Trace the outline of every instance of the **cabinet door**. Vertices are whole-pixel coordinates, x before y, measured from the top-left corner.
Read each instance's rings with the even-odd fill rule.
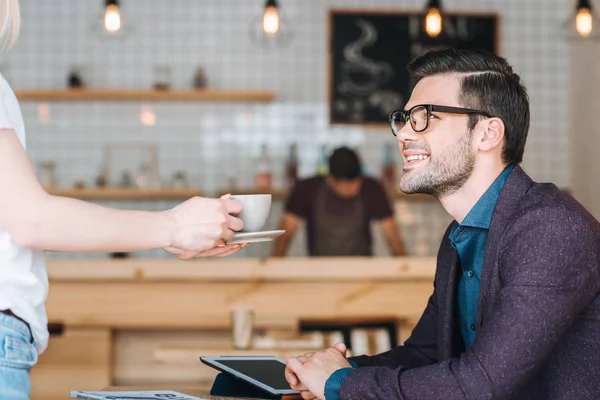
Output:
[[[112,384],[111,374],[112,354],[111,333],[109,329],[71,328],[67,327],[60,333],[51,335],[47,350],[40,357],[37,365],[33,367],[31,374],[32,390],[31,399],[35,400],[68,399],[72,390],[99,390]]]

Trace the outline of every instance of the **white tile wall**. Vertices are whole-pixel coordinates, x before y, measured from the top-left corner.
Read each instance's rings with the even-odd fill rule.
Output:
[[[196,67],[202,65],[207,72],[209,86],[230,89],[268,89],[277,92],[277,101],[271,104],[195,103],[49,103],[50,120],[44,123],[38,119],[38,103],[22,103],[28,134],[28,152],[36,164],[45,160],[56,160],[59,183],[67,186],[80,179],[91,185],[99,171],[105,143],[119,141],[143,141],[159,143],[159,170],[166,181],[176,169],[186,169],[193,184],[200,185],[213,195],[234,176],[240,185],[251,184],[254,163],[265,141],[273,158],[280,162],[285,157],[289,143],[298,142],[301,158],[300,174],[308,175],[314,172],[321,145],[349,144],[358,148],[369,172],[378,173],[383,145],[393,140],[390,131],[332,127],[327,125],[326,70],[327,11],[331,8],[396,9],[419,9],[426,1],[406,0],[281,0],[283,12],[294,23],[294,37],[288,48],[264,49],[254,45],[248,35],[250,21],[261,12],[264,0],[121,0],[126,35],[120,40],[108,40],[98,32],[97,22],[101,15],[103,0],[21,0],[23,27],[22,35],[13,49],[0,59],[0,68],[15,88],[64,88],[69,69],[74,65],[83,65],[91,87],[150,88],[153,82],[153,70],[156,65],[170,65],[173,88],[189,88]],[[442,5],[451,10],[499,11],[502,19],[502,51],[524,79],[530,93],[532,106],[532,123],[524,167],[535,179],[554,182],[563,187],[569,187],[569,167],[567,93],[569,61],[566,42],[560,36],[560,27],[569,14],[571,5],[563,0],[445,0]],[[412,254],[434,254],[448,218],[437,204],[399,204],[398,218]],[[151,107],[157,116],[157,124],[151,128],[140,124],[139,115],[142,107]],[[119,207],[159,209],[172,203],[110,203]],[[268,252],[268,245],[257,245],[245,250],[245,255],[260,256]],[[299,237],[291,254],[303,255],[303,237]],[[376,246],[379,256],[387,253],[379,237]],[[274,213],[272,225],[276,224],[278,213]],[[282,182],[278,173],[275,183]]]
[[[597,98],[600,88],[600,74],[598,67],[600,61],[597,42],[580,42],[571,48],[572,56],[570,111],[572,116],[572,129],[570,133],[571,142],[572,166],[571,170],[573,195],[596,219],[600,220],[600,164],[597,154],[600,146],[600,127],[597,122],[598,105]]]

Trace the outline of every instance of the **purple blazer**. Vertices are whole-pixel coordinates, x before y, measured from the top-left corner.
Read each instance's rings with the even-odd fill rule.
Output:
[[[459,330],[456,308],[456,292],[459,258],[448,237],[450,229],[446,231],[439,250],[433,293],[420,320],[404,345],[375,356],[363,356],[352,358],[359,366],[348,374],[341,387],[340,400],[396,399],[417,400],[493,399],[600,400],[600,223],[570,196],[563,193],[553,184],[535,183],[517,166],[507,179],[496,206],[490,227],[482,273],[476,339],[465,352]]]

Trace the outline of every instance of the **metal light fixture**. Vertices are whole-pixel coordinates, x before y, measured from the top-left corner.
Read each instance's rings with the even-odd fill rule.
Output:
[[[267,0],[265,11],[263,17],[263,31],[268,35],[274,35],[278,33],[279,27],[279,12],[278,12],[276,0]]]
[[[427,14],[425,18],[425,30],[429,36],[435,38],[440,34],[442,30],[442,26],[443,22],[441,12],[441,0],[428,0],[427,7],[426,5]]]
[[[102,0],[103,5],[102,10],[96,18],[94,22],[94,30],[98,36],[104,38],[112,40],[122,40],[127,34],[130,24],[124,22],[122,15],[122,10],[121,5],[122,1],[118,0]]]
[[[575,11],[566,23],[567,31],[567,37],[571,39],[586,39],[590,40],[592,39],[596,40],[600,39],[600,21],[593,11],[591,0],[577,0]]]
[[[104,27],[108,34],[113,35],[117,34],[121,28],[121,17],[118,0],[106,0],[106,7],[104,15]]]
[[[250,28],[250,36],[253,41],[265,47],[279,47],[287,44],[291,40],[292,32],[291,23],[282,15],[280,6],[276,0],[266,0],[265,6],[262,15],[256,17],[252,22]]]

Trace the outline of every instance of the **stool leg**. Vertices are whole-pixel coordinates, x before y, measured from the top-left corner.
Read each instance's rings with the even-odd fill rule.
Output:
[[[391,323],[387,325],[387,330],[389,335],[391,348],[394,348],[398,346],[397,323]]]
[[[352,350],[351,330],[350,328],[344,328],[346,329],[342,329],[343,339],[344,337],[344,343],[345,343],[347,348],[351,350]]]

